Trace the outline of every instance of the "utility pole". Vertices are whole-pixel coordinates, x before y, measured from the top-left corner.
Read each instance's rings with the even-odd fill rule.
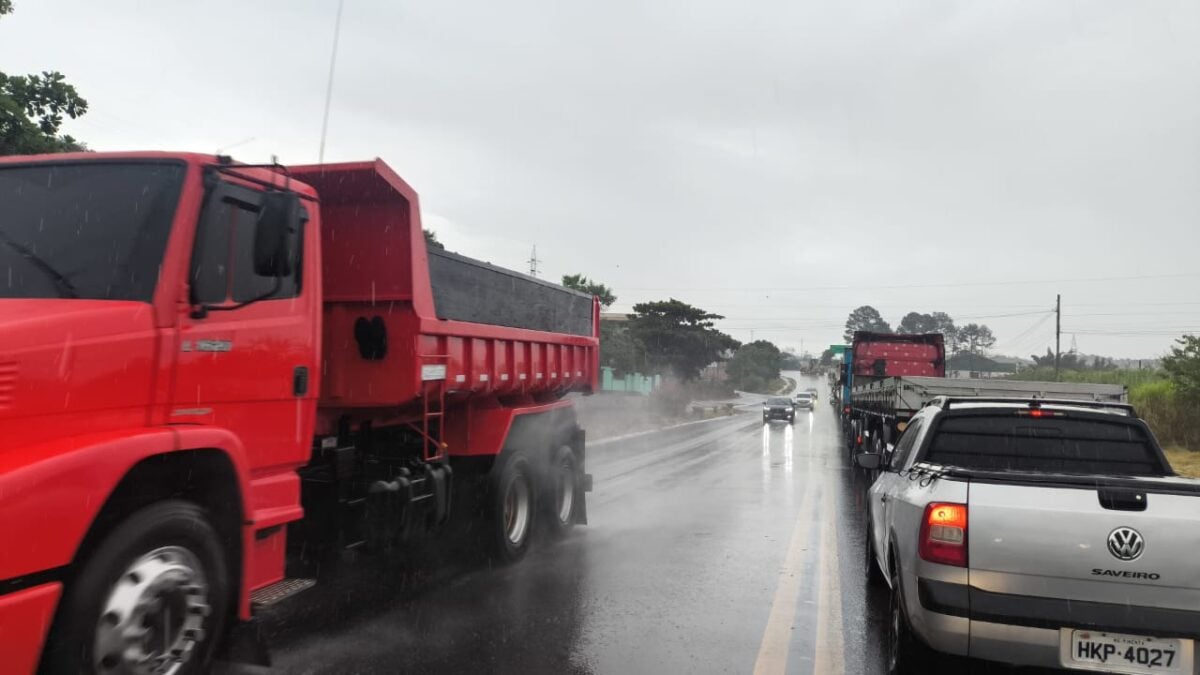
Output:
[[[1059,381],[1060,373],[1061,345],[1061,294],[1056,294],[1056,336],[1055,359],[1055,382]]]
[[[536,248],[536,244],[532,248],[531,257],[528,262],[530,266],[529,271],[530,275],[534,277],[538,277],[538,265],[539,261],[537,257]]]

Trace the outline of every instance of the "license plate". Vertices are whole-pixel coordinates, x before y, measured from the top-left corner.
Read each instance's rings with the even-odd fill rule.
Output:
[[[1060,635],[1060,653],[1062,665],[1067,668],[1131,674],[1183,673],[1193,674],[1193,644],[1191,640],[1160,638],[1074,629],[1062,629]]]

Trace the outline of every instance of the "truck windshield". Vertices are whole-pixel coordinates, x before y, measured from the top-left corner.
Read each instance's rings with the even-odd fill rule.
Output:
[[[112,163],[84,162],[75,164],[19,165],[0,169],[0,298],[71,298],[149,301],[153,294],[185,168],[177,163]]]
[[[1110,421],[1082,418],[1046,417],[1034,418],[1009,414],[976,414],[944,418],[937,428],[924,460],[932,463],[973,469],[1130,476],[1160,476],[1166,473],[1151,441],[1139,425],[1116,420]]]

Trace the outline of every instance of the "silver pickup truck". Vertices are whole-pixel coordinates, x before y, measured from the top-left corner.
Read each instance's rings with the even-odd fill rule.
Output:
[[[868,578],[890,590],[889,659],[893,673],[926,673],[948,654],[1025,665],[1121,673],[1200,674],[1194,648],[1200,637],[1200,482],[1176,477],[1149,429],[1126,404],[948,397],[936,399],[912,418],[891,454],[856,454],[860,468],[881,471],[869,490]]]

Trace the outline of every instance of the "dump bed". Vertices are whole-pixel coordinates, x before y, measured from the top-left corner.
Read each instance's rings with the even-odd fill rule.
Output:
[[[415,191],[379,159],[372,162],[294,167],[290,175],[316,188],[320,198],[324,311],[321,403],[326,419],[341,409],[383,408],[403,417],[418,409],[421,398],[443,388],[449,405],[470,398],[514,396],[553,397],[572,391],[591,391],[598,386],[598,306],[590,296],[454,253],[427,250]]]

